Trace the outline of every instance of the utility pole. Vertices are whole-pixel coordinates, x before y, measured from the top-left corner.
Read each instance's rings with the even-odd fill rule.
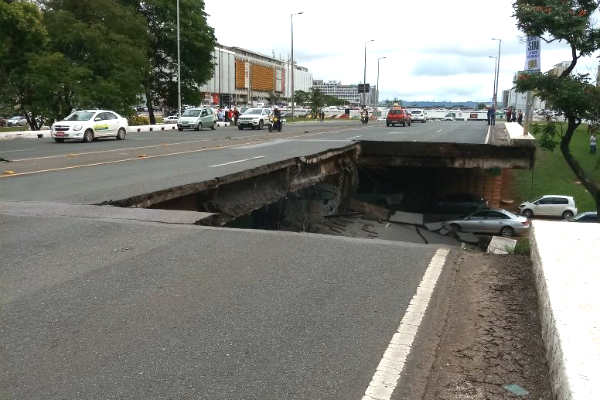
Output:
[[[304,13],[302,12],[297,12],[299,13],[292,14],[290,15],[291,29],[291,73],[290,71],[291,79],[291,93],[292,121],[294,118],[294,107],[295,109],[294,100],[294,63],[293,30],[293,17],[296,15],[300,15]]]
[[[501,49],[502,39],[496,38],[492,38],[492,40],[496,40],[499,42],[499,46],[497,60],[496,81],[496,83],[494,93],[494,108],[497,109],[497,94],[499,82],[500,61],[501,59]]]
[[[376,116],[379,117],[379,109],[378,111],[379,105],[379,95],[380,91],[379,82],[379,70],[380,72],[379,64],[380,60],[388,58],[384,56],[385,57],[382,57],[378,58],[377,79],[377,84],[376,88],[377,92],[376,105]]]
[[[494,105],[494,100],[496,95],[497,87],[497,57],[495,56],[489,56],[489,58],[491,58],[495,59],[495,64],[494,79],[493,92],[492,101],[492,105]]]
[[[180,11],[179,0],[177,0],[177,42],[178,76],[178,118],[180,118],[182,114],[181,95],[181,68],[180,45]]]
[[[362,104],[364,108],[366,105],[366,70],[367,50],[367,43],[373,42],[375,40],[367,40],[369,41],[365,41],[364,50],[364,72],[363,83],[363,87],[362,94],[363,92],[362,100]]]

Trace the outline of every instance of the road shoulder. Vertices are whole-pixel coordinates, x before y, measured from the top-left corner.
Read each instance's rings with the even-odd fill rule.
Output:
[[[531,262],[526,256],[502,256],[463,252],[448,271],[437,295],[436,303],[424,327],[424,333],[412,352],[410,375],[403,377],[405,383],[394,398],[453,399],[499,399],[519,397],[504,386],[516,384],[530,393],[528,398],[541,399],[551,398],[549,377],[542,339]]]

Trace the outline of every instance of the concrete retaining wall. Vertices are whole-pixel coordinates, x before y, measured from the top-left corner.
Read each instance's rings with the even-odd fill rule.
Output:
[[[572,399],[600,399],[600,239],[600,224],[588,224],[564,222],[535,221],[532,226],[531,237],[535,283],[537,288],[543,339],[546,350],[554,398],[561,400]]]

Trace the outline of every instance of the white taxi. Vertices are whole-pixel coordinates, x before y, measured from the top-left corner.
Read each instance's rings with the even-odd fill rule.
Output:
[[[124,140],[128,129],[128,121],[115,112],[106,110],[83,110],[74,112],[64,119],[53,124],[51,128],[51,137],[57,142],[61,143],[67,140],[81,140],[84,142],[90,142],[99,138],[108,137],[114,137],[118,140]]]

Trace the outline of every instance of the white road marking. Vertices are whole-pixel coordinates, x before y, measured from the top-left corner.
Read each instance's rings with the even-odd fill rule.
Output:
[[[449,249],[438,249],[432,259],[406,311],[397,331],[393,336],[374,375],[370,384],[362,398],[364,400],[389,400],[394,392],[410,352],[418,330],[429,304],[430,299],[446,260]]]
[[[223,166],[240,163],[253,160],[264,158],[266,156],[256,156],[258,157],[253,157],[251,158],[234,161],[221,164],[213,165],[209,166],[212,168],[213,167],[218,167]]]
[[[488,131],[484,144],[489,144],[490,137],[491,131],[491,126],[489,126],[488,129]]]
[[[442,129],[439,130],[435,132],[438,133],[444,130]]]
[[[350,137],[352,138],[348,138],[345,140],[351,140],[356,139],[362,137],[362,135],[357,135],[359,136]]]
[[[1,154],[8,153],[16,152],[20,152],[34,150],[36,149],[22,149],[20,150],[16,150],[4,151],[0,151]]]

